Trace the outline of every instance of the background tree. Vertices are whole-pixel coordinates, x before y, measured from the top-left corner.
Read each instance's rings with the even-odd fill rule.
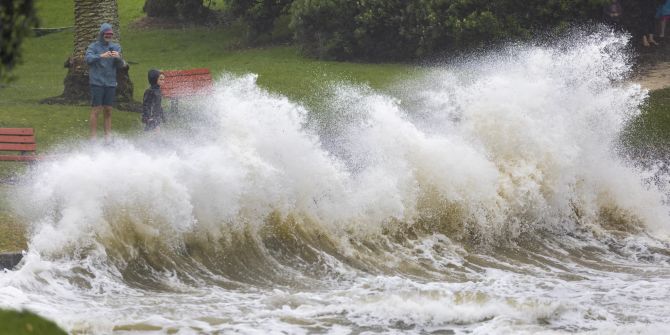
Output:
[[[119,26],[118,6],[116,0],[74,0],[74,18],[75,22],[74,37],[74,50],[65,65],[69,69],[64,81],[64,90],[62,96],[52,99],[46,99],[46,103],[88,103],[90,99],[90,93],[88,75],[88,66],[85,60],[85,53],[88,45],[98,38],[100,25],[105,22],[109,23],[114,27],[115,41],[119,42],[121,37]],[[117,70],[117,100],[119,109],[132,109],[133,85],[128,75],[129,67]]]
[[[24,37],[25,37],[31,32],[31,28],[37,26],[37,20],[35,15],[34,4],[33,0],[0,0],[0,83],[8,81],[12,79],[10,72],[15,65],[20,61],[20,46]]]
[[[184,21],[199,21],[207,18],[211,15],[209,8],[205,7],[203,0],[146,0],[143,9],[147,16],[151,17],[174,18]]]
[[[287,13],[293,1],[294,0],[226,0],[227,7],[233,16],[241,18],[249,27],[250,39],[253,39],[259,35],[270,33],[273,29],[277,20],[283,15]]]

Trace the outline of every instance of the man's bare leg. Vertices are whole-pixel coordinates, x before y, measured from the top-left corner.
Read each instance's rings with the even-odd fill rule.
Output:
[[[664,38],[665,36],[665,32],[667,21],[663,19],[661,20],[660,33],[659,37]]]
[[[89,116],[90,128],[90,138],[91,140],[95,140],[97,136],[97,121],[99,112],[103,109],[102,106],[96,106],[91,109],[90,118]]]
[[[111,138],[111,134],[112,118],[111,120],[112,107],[110,106],[104,106],[103,112],[104,120],[104,129],[105,143],[109,143]]]

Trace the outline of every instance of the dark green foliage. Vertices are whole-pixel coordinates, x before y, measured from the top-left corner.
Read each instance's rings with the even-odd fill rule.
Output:
[[[201,20],[209,17],[209,9],[205,7],[202,0],[146,0],[143,10],[150,17],[161,17],[178,18],[182,20],[193,21]]]
[[[395,60],[408,59],[451,50],[462,50],[510,39],[528,38],[538,32],[552,31],[566,27],[572,22],[583,22],[590,19],[600,19],[603,4],[608,0],[558,0],[536,1],[506,0],[361,0],[357,1],[335,0],[295,0],[291,8],[292,22],[296,40],[306,53],[321,58],[340,59]]]
[[[358,12],[358,6],[353,2],[346,0],[321,0],[303,1],[299,0],[294,2],[291,8],[291,27],[294,31],[296,41],[305,53],[323,59],[340,59],[353,57],[357,49],[356,40],[354,32],[355,28],[353,18]]]
[[[5,82],[12,79],[9,73],[12,69],[20,60],[21,55],[20,48],[23,39],[31,32],[31,28],[37,26],[37,19],[35,13],[34,4],[33,0],[0,0],[0,82]]]
[[[610,4],[611,0],[439,0],[224,0],[228,11],[235,17],[243,20],[249,27],[249,37],[252,41],[264,34],[271,34],[278,20],[290,17],[290,27],[295,40],[304,53],[321,59],[406,60],[457,50],[462,51],[514,40],[527,40],[536,36],[549,35],[568,29],[571,25],[603,21],[603,6]],[[145,10],[149,16],[180,16],[198,18],[198,8],[203,8],[203,0],[146,0]],[[624,8],[624,17],[620,26],[634,32],[640,25],[640,2],[636,0],[621,0]]]
[[[144,5],[143,9],[147,16],[152,17],[177,17],[176,0],[147,0]]]
[[[271,32],[275,25],[277,19],[286,12],[293,0],[227,0],[226,2],[230,11],[235,17],[239,17],[243,19],[245,23],[249,26],[251,34],[257,35]]]
[[[0,310],[0,335],[26,335],[30,334],[51,335],[66,335],[66,332],[59,328],[57,325],[50,321],[44,319],[33,313],[25,311],[20,312],[14,311]]]

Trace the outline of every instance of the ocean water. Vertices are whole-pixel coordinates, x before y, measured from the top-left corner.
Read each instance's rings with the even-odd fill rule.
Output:
[[[458,62],[432,66],[384,91],[347,83],[333,83],[322,91],[323,104],[318,111],[258,87],[255,75],[222,75],[211,98],[195,103],[179,119],[181,126],[157,136],[118,137],[111,147],[77,142],[60,146],[61,158],[43,162],[24,177],[12,209],[28,224],[29,246],[19,270],[0,272],[0,308],[35,310],[74,334],[657,334],[670,333],[670,207],[668,203],[668,177],[654,167],[663,165],[629,159],[619,137],[629,121],[639,114],[648,92],[627,79],[632,66],[625,36],[603,32],[558,41],[550,46],[514,46]]]

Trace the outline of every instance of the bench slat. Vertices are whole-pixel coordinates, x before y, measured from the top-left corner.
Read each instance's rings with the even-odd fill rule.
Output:
[[[211,78],[211,74],[209,73],[191,73],[189,74],[180,74],[165,76],[165,79],[168,80],[173,80],[179,78],[184,78],[196,76],[210,76]]]
[[[161,88],[163,96],[170,99],[205,94],[213,87],[213,81],[209,69],[205,68],[195,68],[197,69],[179,70],[174,70],[164,71],[165,81]]]
[[[211,89],[211,87],[210,86],[190,85],[182,85],[182,86],[170,88],[163,91],[162,92],[163,95],[166,96],[173,94],[179,94],[180,92],[199,91],[205,91]]]
[[[29,161],[40,160],[41,158],[40,156],[32,155],[0,155],[0,161]]]
[[[196,84],[187,84],[189,83],[181,85],[167,88],[163,91],[162,89],[161,91],[163,95],[165,95],[181,91],[185,91],[202,90],[211,88],[211,86],[202,85]]]
[[[201,95],[209,92],[210,91],[206,88],[196,89],[190,88],[192,89],[182,89],[166,92],[162,95],[167,98],[180,97],[186,96]]]
[[[205,93],[211,89],[211,87],[207,86],[185,85],[181,86],[172,88],[164,90],[162,95],[168,97],[176,95],[189,95],[196,94],[201,93],[199,94]]]
[[[211,89],[211,86],[191,85],[181,85],[181,86],[169,88],[162,91],[163,96],[174,94],[179,94],[180,92],[197,91],[202,91],[206,90]]]
[[[161,87],[161,88],[165,87],[169,87],[175,85],[186,82],[196,82],[211,85],[212,81],[212,80],[211,76],[207,75],[195,75],[197,76],[181,77],[175,77],[170,79],[166,79],[164,83]]]
[[[41,159],[41,156],[35,155],[36,145],[35,133],[33,128],[0,128],[0,151],[19,151],[15,154],[6,153],[0,154],[0,161],[33,161]]]
[[[208,74],[211,72],[207,69],[194,69],[190,70],[171,70],[163,71],[162,73],[166,76],[176,76],[204,74]]]
[[[0,128],[0,135],[34,135],[34,129],[32,128]]]
[[[210,74],[210,73],[209,69],[205,68],[195,68],[197,69],[181,70],[170,70],[164,71],[162,72],[166,79],[169,77],[180,76],[186,76],[202,74]]]
[[[0,151],[35,151],[36,149],[36,144],[34,143],[25,144],[13,143],[0,143]]]
[[[35,139],[34,135],[25,136],[11,135],[0,135],[0,143],[35,143]]]

